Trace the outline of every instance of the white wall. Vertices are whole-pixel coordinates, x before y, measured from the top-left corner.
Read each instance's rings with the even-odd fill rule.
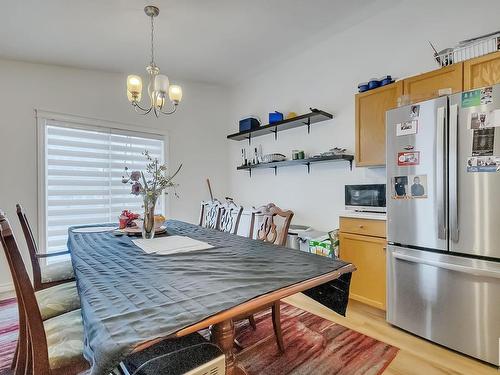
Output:
[[[185,82],[179,82],[183,87],[184,97],[178,112],[174,115],[157,119],[136,114],[126,99],[125,75],[119,74],[0,60],[0,208],[4,209],[14,227],[17,241],[25,245],[15,211],[15,205],[18,201],[25,207],[32,224],[36,224],[37,211],[36,128],[34,108],[50,111],[133,124],[140,130],[141,126],[169,130],[170,163],[173,167],[183,162],[183,169],[178,178],[180,199],[171,198],[170,212],[172,217],[194,222],[198,219],[200,200],[208,198],[205,177],[211,178],[214,190],[219,195],[227,194],[227,164],[224,123],[228,123],[229,119],[221,103],[228,103],[227,90],[218,86]],[[4,284],[10,283],[10,274],[2,251],[0,255],[0,293]]]
[[[343,32],[320,39],[318,43],[307,50],[297,54],[284,57],[282,61],[261,74],[242,81],[234,89],[234,107],[232,124],[228,129],[228,134],[237,131],[237,123],[240,118],[250,114],[257,114],[267,124],[267,113],[275,110],[305,113],[310,106],[335,113],[336,119],[313,126],[309,136],[305,127],[279,133],[277,141],[270,135],[254,139],[252,147],[262,143],[264,153],[280,152],[290,157],[291,149],[302,149],[312,154],[337,146],[347,148],[350,153],[354,154],[354,97],[358,83],[388,74],[394,77],[404,77],[436,69],[427,41],[431,40],[440,49],[451,46],[460,40],[498,30],[498,15],[500,11],[500,1],[488,0],[478,2],[449,0],[393,1],[396,5],[371,17]],[[240,161],[240,151],[243,146],[250,150],[247,142],[228,141],[231,161],[230,172],[231,192],[236,201],[248,206],[272,202],[295,212],[294,223],[311,225],[320,230],[330,230],[338,226],[338,215],[344,208],[344,185],[362,183],[385,183],[385,168],[355,168],[351,173],[346,162],[312,165],[310,176],[302,165],[279,169],[276,178],[273,170],[255,170],[250,179],[247,172],[235,170]]]

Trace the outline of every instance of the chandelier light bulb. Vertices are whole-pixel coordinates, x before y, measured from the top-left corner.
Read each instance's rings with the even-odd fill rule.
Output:
[[[176,85],[170,85],[169,90],[169,97],[172,102],[176,105],[182,100],[182,89],[180,86]]]
[[[142,92],[142,78],[136,75],[129,75],[127,78],[127,87],[128,97],[130,101],[140,101],[140,97]]]
[[[154,85],[154,90],[157,92],[165,94],[169,91],[169,80],[167,76],[159,74],[160,75],[156,75]]]

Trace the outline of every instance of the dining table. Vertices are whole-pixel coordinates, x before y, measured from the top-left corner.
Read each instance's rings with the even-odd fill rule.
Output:
[[[251,313],[293,294],[311,289],[350,275],[355,269],[353,264],[236,235],[175,220],[169,220],[164,223],[166,230],[165,236],[183,236],[209,244],[210,248],[200,250],[165,254],[148,253],[134,243],[134,237],[116,235],[116,230],[92,231],[91,225],[68,228],[68,248],[70,252],[80,301],[84,333],[84,356],[89,363],[91,375],[106,375],[131,353],[140,351],[168,338],[184,336],[210,327],[212,341],[225,353],[227,375],[247,374],[238,364],[234,354],[234,318]],[[341,293],[348,295],[349,282],[344,282]],[[348,298],[344,298],[340,310],[345,311]]]

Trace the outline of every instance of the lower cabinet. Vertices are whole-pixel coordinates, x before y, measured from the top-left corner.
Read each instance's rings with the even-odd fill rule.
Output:
[[[353,299],[375,307],[384,310],[386,309],[386,238],[358,234],[356,233],[347,233],[342,231],[342,219],[341,221],[339,240],[340,240],[339,257],[344,260],[354,264],[357,269],[352,276],[349,297]],[[360,227],[365,229],[366,223],[372,220],[359,219],[355,219],[360,221]]]

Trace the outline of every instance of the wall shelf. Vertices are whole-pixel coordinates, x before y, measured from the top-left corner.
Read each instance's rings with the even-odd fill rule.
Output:
[[[278,131],[286,130],[303,126],[307,126],[309,134],[310,128],[312,124],[332,119],[334,115],[317,109],[310,108],[311,112],[309,113],[275,123],[271,124],[263,125],[258,128],[227,135],[227,139],[238,141],[244,140],[248,140],[250,145],[252,138],[265,135],[273,132],[276,140]]]
[[[349,162],[351,171],[354,157],[353,155],[339,155],[320,157],[310,158],[295,160],[289,160],[276,162],[264,163],[256,164],[248,166],[238,166],[237,170],[248,170],[251,178],[253,168],[254,169],[267,168],[273,168],[276,176],[277,172],[277,168],[299,165],[303,165],[307,167],[308,174],[310,171],[310,165],[314,163],[340,161],[344,160]]]

